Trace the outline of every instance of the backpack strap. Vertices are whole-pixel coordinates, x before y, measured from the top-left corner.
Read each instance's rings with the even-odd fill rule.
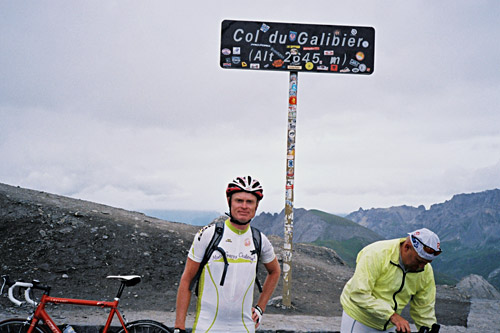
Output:
[[[258,278],[258,267],[261,253],[262,245],[262,239],[260,230],[256,228],[251,226],[253,241],[255,249],[250,253],[255,254],[257,254],[256,275],[255,281],[257,285],[259,292],[262,292],[262,286]]]
[[[225,251],[218,246],[222,238],[223,233],[224,229],[224,222],[217,222],[215,226],[215,230],[212,238],[207,247],[203,258],[201,262],[198,270],[195,276],[190,283],[189,289],[191,292],[193,288],[196,284],[195,294],[198,295],[198,286],[200,277],[203,271],[204,267],[208,262],[212,255],[215,250],[218,250],[222,255],[225,263],[224,272],[221,281],[221,285],[225,284],[224,283],[225,277],[227,271],[228,263]]]
[[[222,248],[218,246],[222,238],[225,222],[216,222],[214,234],[206,249],[204,256],[201,262],[198,270],[195,276],[191,282],[189,288],[191,292],[196,284],[195,294],[198,295],[198,290],[199,280],[203,271],[204,267],[210,259],[214,251],[220,252],[223,258],[224,262],[224,270],[221,278],[220,285],[223,287],[229,263],[228,265],[227,257],[225,252]],[[258,265],[259,263],[262,245],[262,240],[261,233],[258,228],[251,227],[253,241],[255,249],[250,252],[257,255],[256,276],[255,281],[257,285],[259,292],[262,292],[262,286],[258,278]]]

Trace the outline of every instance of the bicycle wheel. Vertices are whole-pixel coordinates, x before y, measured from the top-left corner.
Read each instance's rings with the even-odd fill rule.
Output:
[[[150,320],[139,320],[130,323],[126,325],[126,329],[127,329],[129,333],[173,333],[173,330],[162,324],[156,321]],[[118,331],[118,333],[125,333],[123,328]]]
[[[26,333],[30,326],[30,322],[25,319],[8,319],[0,322],[0,333]],[[33,333],[49,333],[50,331],[49,329],[43,326],[37,325],[34,329]]]

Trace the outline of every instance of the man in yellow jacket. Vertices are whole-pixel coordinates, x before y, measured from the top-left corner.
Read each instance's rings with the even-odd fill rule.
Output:
[[[435,313],[435,301],[436,289],[434,279],[433,270],[430,264],[441,252],[439,238],[435,233],[427,229],[423,228],[408,234],[406,238],[378,241],[367,246],[359,252],[354,276],[345,284],[340,300],[344,311],[341,326],[341,333],[389,332],[388,329],[394,326],[400,332],[411,332],[409,323],[400,315],[404,307],[411,301],[410,314],[417,327],[423,331],[437,332],[440,328],[437,324]]]

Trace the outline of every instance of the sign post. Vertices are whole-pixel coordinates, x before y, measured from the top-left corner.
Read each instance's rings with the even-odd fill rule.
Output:
[[[291,308],[291,291],[292,271],[291,267],[292,262],[293,238],[293,212],[294,190],[295,160],[296,117],[297,113],[298,72],[291,71],[289,75],[289,91],[288,114],[287,144],[286,187],[284,233],[283,262],[283,291],[282,306]]]
[[[291,308],[292,257],[294,183],[295,177],[295,145],[297,112],[298,72],[368,75],[372,74],[374,70],[374,58],[375,30],[371,27],[365,27],[259,22],[223,20],[221,30],[220,66],[225,69],[271,70],[289,72],[289,82],[286,175],[283,267],[283,307]]]

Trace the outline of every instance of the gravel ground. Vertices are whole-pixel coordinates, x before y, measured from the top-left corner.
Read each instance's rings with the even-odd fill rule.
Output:
[[[262,324],[258,331],[267,332],[336,332],[340,331],[341,317],[336,316],[332,317],[270,314],[266,314]],[[500,300],[492,300],[472,299],[467,327],[459,326],[442,326],[440,333],[476,333],[499,332],[500,324]],[[51,314],[58,323],[69,323],[75,326],[104,322],[106,314],[105,312],[90,308],[76,311],[61,311],[61,309],[55,309],[51,310]],[[152,319],[161,322],[170,327],[172,326],[175,318],[175,312],[155,311],[145,311],[133,312],[127,311],[125,313],[128,320],[132,321],[140,319]],[[22,317],[27,314],[26,309],[12,309],[0,312],[0,320],[4,320],[13,316],[18,317]],[[187,326],[191,328],[194,321],[194,316],[191,312],[187,319]],[[416,331],[415,325],[411,327]]]

